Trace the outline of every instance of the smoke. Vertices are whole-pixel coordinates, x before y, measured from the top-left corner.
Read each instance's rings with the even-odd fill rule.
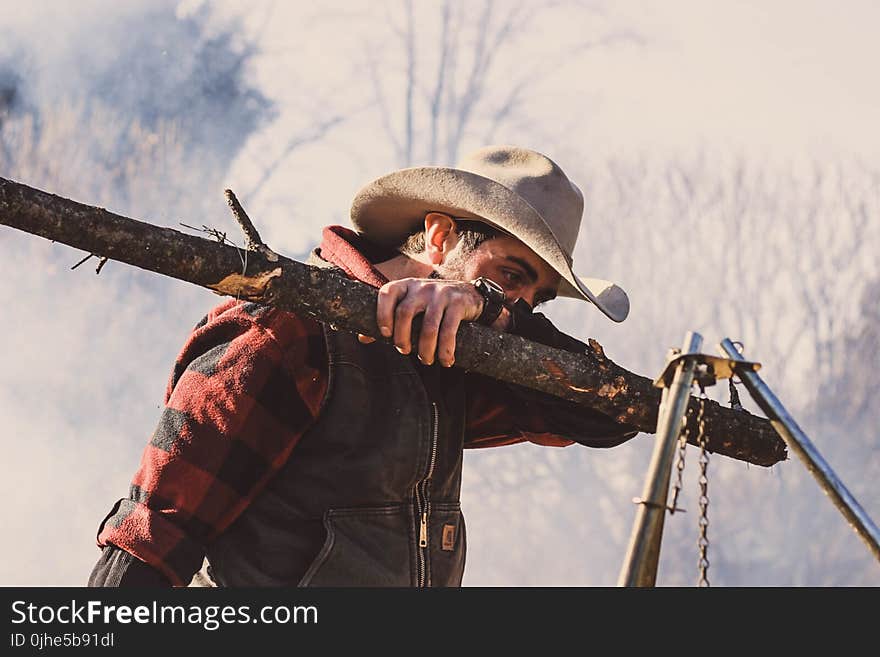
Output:
[[[223,226],[227,212],[222,194],[223,177],[249,136],[273,119],[273,104],[247,81],[253,49],[241,41],[235,22],[214,20],[207,7],[180,14],[172,1],[131,3],[98,2],[36,5],[30,12],[12,11],[13,2],[0,5],[0,175],[130,216],[178,228],[178,222]],[[5,308],[0,377],[0,413],[5,456],[0,467],[0,493],[5,501],[0,516],[6,537],[0,579],[5,584],[84,584],[98,553],[91,538],[115,499],[124,496],[144,445],[160,413],[163,389],[183,335],[217,299],[213,294],[110,262],[97,277],[91,264],[69,271],[84,254],[13,231],[1,230],[0,238],[4,275],[0,284],[0,304]]]

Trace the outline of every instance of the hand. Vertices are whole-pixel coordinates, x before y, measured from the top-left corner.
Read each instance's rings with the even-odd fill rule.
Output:
[[[377,308],[377,323],[383,336],[392,338],[393,343],[402,354],[409,354],[412,348],[411,339],[412,320],[417,314],[424,313],[418,348],[418,357],[424,363],[430,365],[436,360],[446,367],[451,367],[454,362],[456,332],[461,322],[476,320],[482,312],[483,298],[470,283],[460,281],[408,278],[389,282],[379,289]],[[495,325],[506,326],[509,316],[502,313]],[[372,338],[360,335],[359,340],[364,343],[374,342]]]

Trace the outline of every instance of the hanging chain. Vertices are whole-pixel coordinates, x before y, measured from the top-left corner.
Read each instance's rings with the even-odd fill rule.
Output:
[[[699,502],[700,512],[698,524],[699,528],[698,546],[699,550],[699,574],[698,587],[710,587],[707,574],[709,566],[708,553],[709,543],[707,532],[709,523],[707,510],[709,505],[708,492],[708,481],[707,472],[709,461],[709,453],[707,449],[707,440],[704,414],[706,395],[705,390],[701,389],[697,419],[698,431],[698,442],[700,449],[699,463],[700,467],[699,483],[700,493]]]
[[[699,532],[698,544],[699,554],[698,566],[699,572],[698,587],[709,587],[708,572],[709,567],[708,552],[709,545],[708,532],[708,473],[709,457],[705,415],[706,394],[704,385],[698,382],[700,392],[697,415],[695,424],[698,432],[696,444],[700,449],[699,463],[700,471],[698,482],[700,491],[699,502],[700,513],[698,522]],[[683,418],[678,440],[679,441],[678,458],[676,464],[676,479],[673,485],[671,500],[667,508],[671,514],[683,510],[676,505],[683,486],[683,473],[685,466],[686,447],[690,436],[690,429],[687,416],[693,414],[690,408]],[[739,399],[733,383],[731,381],[731,406],[739,405]]]
[[[682,479],[685,466],[686,445],[688,441],[689,433],[687,426],[687,413],[682,417],[682,426],[679,435],[679,451],[676,466],[676,480],[673,486],[672,498],[668,507],[671,516],[677,511],[685,511],[677,506],[677,501],[682,488]]]

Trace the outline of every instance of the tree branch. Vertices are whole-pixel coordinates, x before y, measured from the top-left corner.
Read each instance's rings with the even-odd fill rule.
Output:
[[[257,182],[252,186],[247,195],[249,198],[254,198],[277,171],[280,164],[296,150],[302,146],[318,141],[326,135],[331,129],[344,120],[343,116],[335,115],[315,125],[310,131],[292,137],[281,152],[271,163],[264,167],[263,172]]]
[[[366,43],[363,49],[365,62],[373,88],[375,101],[377,105],[383,128],[388,139],[394,148],[396,159],[400,164],[405,158],[403,146],[396,135],[390,119],[391,113],[380,78],[374,52],[373,44]]]
[[[442,23],[438,69],[433,93],[429,99],[430,129],[430,139],[428,161],[434,162],[438,160],[437,148],[438,142],[438,129],[442,103],[443,93],[446,81],[447,67],[447,60],[449,51],[451,10],[449,0],[445,0],[442,9]]]
[[[375,320],[376,290],[365,284],[280,256],[274,263],[258,252],[251,255],[244,272],[237,248],[135,220],[0,178],[0,224],[148,270],[205,287],[219,294],[266,304],[331,323],[341,329],[381,338]],[[591,349],[583,355],[564,351],[466,322],[459,328],[455,358],[456,366],[501,380],[542,391],[595,409],[646,432],[655,433],[660,394],[650,379],[631,373],[607,358],[598,342],[590,341]],[[768,421],[744,411],[732,411],[710,400],[705,415],[710,451],[763,466],[770,466],[786,458],[786,448]],[[692,396],[690,408],[696,410],[698,400]]]
[[[270,249],[263,241],[254,225],[235,195],[229,188],[224,191],[227,202],[237,222],[241,228],[245,236],[246,246],[248,250],[260,252],[271,262],[276,262],[279,256]]]
[[[404,155],[404,166],[412,166],[413,160],[414,126],[414,110],[413,97],[416,84],[416,42],[413,0],[406,0],[406,14],[407,20],[404,44],[406,51],[406,81],[405,104]]]

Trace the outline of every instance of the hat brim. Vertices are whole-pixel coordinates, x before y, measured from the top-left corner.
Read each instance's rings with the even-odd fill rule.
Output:
[[[471,172],[447,167],[416,167],[396,171],[374,180],[359,191],[352,202],[351,219],[356,229],[374,244],[395,248],[422,225],[426,213],[441,212],[455,217],[483,221],[520,240],[561,276],[558,295],[589,301],[614,322],[622,322],[629,314],[629,300],[624,290],[612,282],[603,279],[578,277],[571,268],[571,261],[548,225],[536,210],[520,196],[498,182]]]

